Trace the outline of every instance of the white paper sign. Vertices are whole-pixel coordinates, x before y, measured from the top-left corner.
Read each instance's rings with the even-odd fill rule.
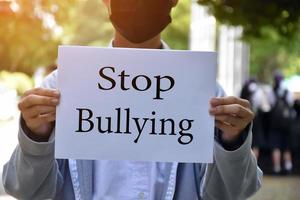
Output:
[[[216,54],[211,52],[132,49],[104,48],[67,46],[61,46],[59,50],[58,87],[61,93],[61,100],[57,110],[55,148],[55,158],[64,158],[102,160],[174,161],[183,162],[213,162],[213,148],[214,126],[213,118],[209,114],[209,101],[215,94]]]

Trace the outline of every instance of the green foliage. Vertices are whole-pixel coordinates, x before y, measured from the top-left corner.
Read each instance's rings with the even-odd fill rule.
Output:
[[[293,74],[300,73],[300,63],[299,59],[300,51],[299,45],[300,41],[299,33],[300,33],[300,0],[198,0],[199,4],[208,6],[210,11],[216,18],[219,22],[236,26],[242,26],[244,30],[243,35],[243,39],[250,44],[251,49],[250,64],[250,71],[253,76],[257,76],[259,80],[267,82],[271,79],[274,70],[281,70],[288,76]]]
[[[28,74],[32,74],[38,66],[47,66],[54,63],[57,55],[57,47],[60,42],[60,40],[54,36],[52,27],[49,27],[45,19],[46,14],[52,16],[50,11],[48,14],[46,10],[42,10],[43,6],[38,2],[45,2],[43,1],[34,1],[21,0],[17,1],[19,9],[14,12],[0,12],[0,61],[1,59],[0,68],[10,71],[22,71]],[[74,1],[67,0],[69,1],[57,1],[61,3],[53,4],[63,11],[64,7],[69,7]],[[0,4],[3,8],[5,6],[7,11],[12,6],[8,4]]]
[[[88,0],[84,1],[78,0],[67,0],[61,1],[57,0],[39,1],[18,0],[17,2],[20,10],[12,11],[10,1],[5,4],[0,4],[0,60],[0,69],[11,71],[21,71],[26,73],[32,75],[36,68],[42,66],[48,66],[56,63],[57,52],[57,48],[59,44],[91,45],[92,44],[102,45],[112,38],[112,28],[108,22],[106,9],[103,5],[102,0]],[[11,12],[1,12],[4,8]]]
[[[172,22],[164,32],[162,36],[164,40],[168,43],[171,48],[176,49],[188,49],[189,35],[191,16],[191,0],[179,0],[178,4],[174,9],[173,7],[172,16]]]
[[[256,76],[260,81],[269,82],[271,81],[273,72],[278,69],[282,71],[286,76],[290,76],[296,74],[300,74],[300,61],[299,57],[300,53],[300,48],[298,44],[300,43],[300,36],[297,35],[291,39],[288,39],[277,34],[274,30],[270,29],[265,29],[264,31],[266,35],[269,35],[269,37],[259,38],[248,38],[247,41],[251,46],[250,67],[250,72],[252,76]]]
[[[243,26],[245,36],[250,36],[261,37],[264,28],[267,27],[274,29],[278,34],[285,37],[289,37],[295,34],[299,30],[300,12],[300,0],[198,0],[198,3],[204,5],[208,6],[211,12],[220,22],[236,26],[237,25]]]
[[[103,0],[44,0],[40,1],[16,0],[19,9],[15,10],[11,9],[12,5],[10,1],[0,3],[0,70],[21,71],[32,76],[37,67],[43,66],[47,67],[56,63],[57,51],[58,44],[89,45],[106,46],[113,36],[113,28],[108,18],[107,8],[103,4]],[[171,47],[178,49],[188,49],[188,44],[190,5],[190,0],[186,1],[181,1],[173,13],[173,22],[164,33],[163,38],[169,43]]]
[[[289,40],[289,44],[287,49],[286,52],[286,57],[285,62],[287,62],[287,67],[285,67],[283,71],[287,76],[291,76],[296,74],[300,75],[300,44],[300,30],[297,35],[291,40]]]
[[[107,7],[103,4],[103,0],[87,0],[80,3],[77,7],[72,13],[69,22],[63,24],[64,36],[63,34],[62,40],[64,44],[82,45],[106,46],[113,36],[113,28],[109,20],[108,15]]]

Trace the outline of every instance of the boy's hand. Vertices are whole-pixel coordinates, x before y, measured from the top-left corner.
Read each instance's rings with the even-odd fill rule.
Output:
[[[209,111],[211,115],[215,116],[215,126],[222,131],[222,138],[224,142],[231,142],[238,138],[241,133],[254,118],[254,114],[251,110],[249,101],[239,98],[231,96],[231,97],[212,98],[210,102],[211,106]]]
[[[27,127],[29,128],[32,134],[38,137],[46,138],[49,137],[54,126],[52,122],[55,121],[56,109],[57,104],[58,106],[60,94],[58,90],[39,88],[35,88],[24,93],[18,105],[21,112],[21,115],[25,122]]]

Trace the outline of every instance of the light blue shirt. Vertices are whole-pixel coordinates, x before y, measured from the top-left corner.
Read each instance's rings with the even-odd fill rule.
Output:
[[[161,199],[163,195],[164,175],[165,170],[166,166],[166,163],[149,162],[133,161],[95,161],[94,191],[93,200],[112,200],[119,199],[117,200],[145,199],[150,200]]]

